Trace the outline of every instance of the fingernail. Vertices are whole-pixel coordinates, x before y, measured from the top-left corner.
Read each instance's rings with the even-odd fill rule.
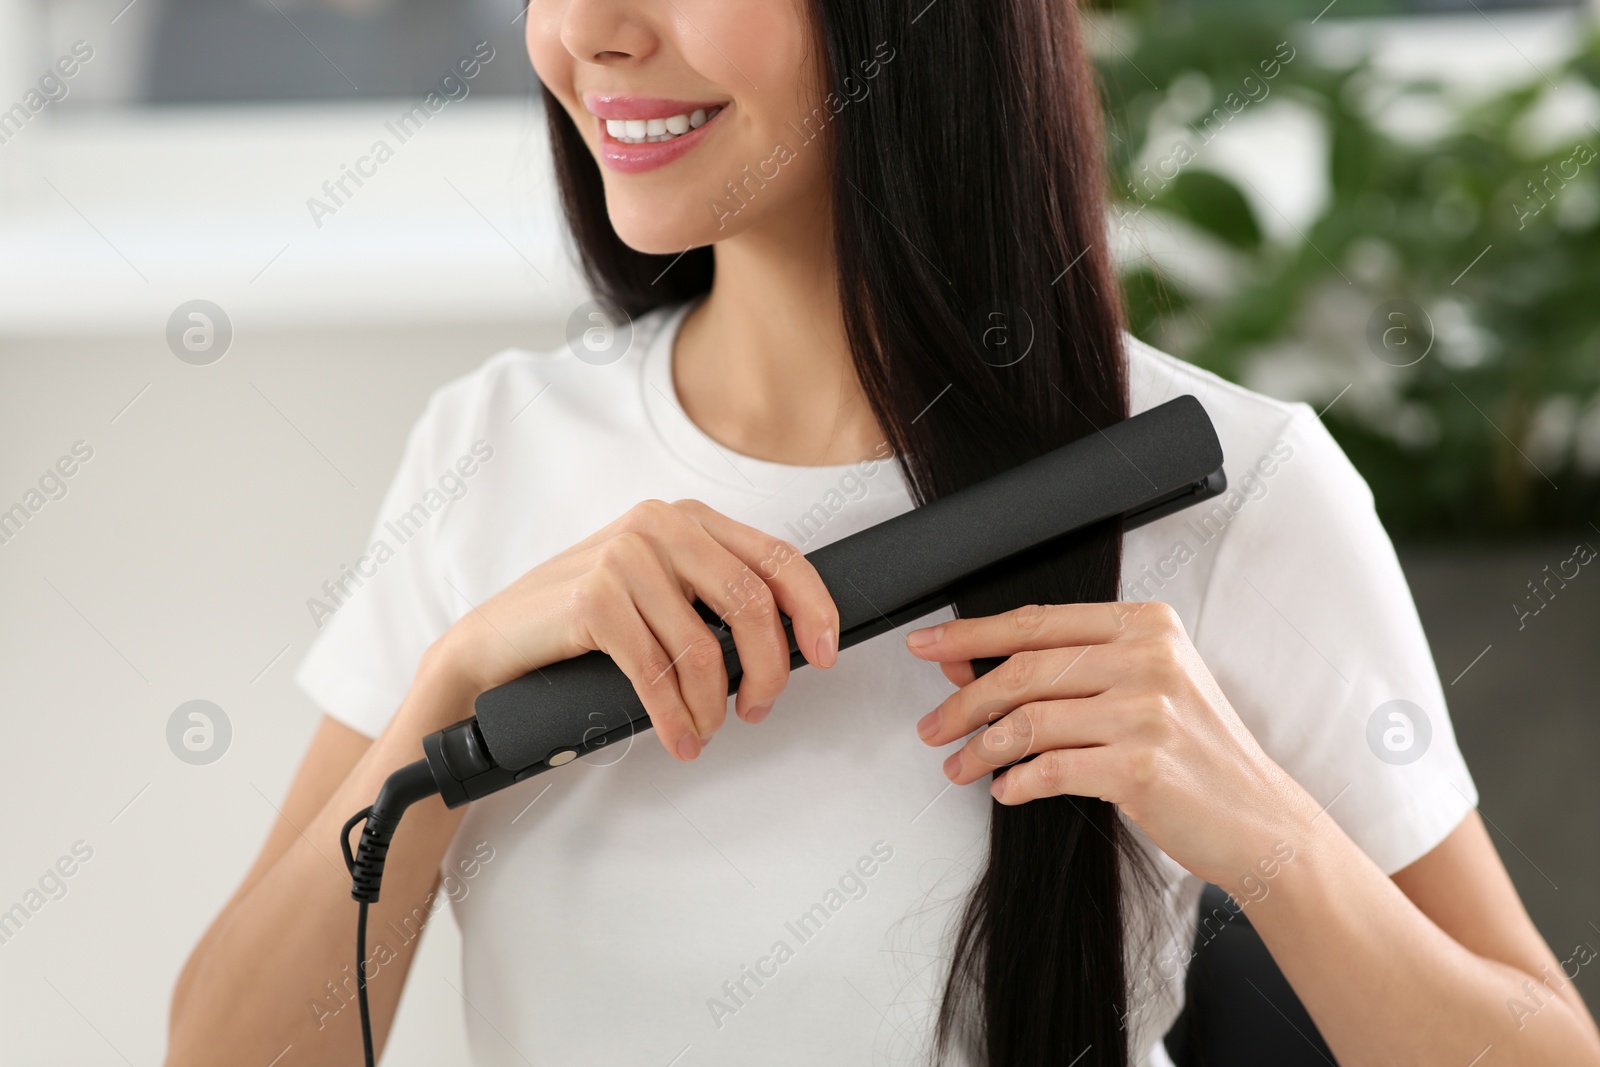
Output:
[[[949,757],[943,764],[943,768],[945,775],[953,780],[960,768],[960,753],[958,752]]]
[[[922,647],[933,643],[938,640],[942,629],[942,624],[936,626],[914,630],[907,635],[907,644],[912,647]]]
[[[677,750],[680,757],[684,760],[692,760],[697,757],[701,749],[701,742],[692,734],[685,734],[678,743]]]
[[[759,723],[765,720],[772,708],[772,702],[766,703],[749,708],[746,713],[746,721],[753,724]]]
[[[837,660],[837,636],[834,628],[830,627],[823,631],[818,640],[817,650],[819,665],[823,667],[832,667]]]
[[[922,739],[927,740],[937,732],[939,723],[939,713],[936,709],[919,720],[916,729]]]

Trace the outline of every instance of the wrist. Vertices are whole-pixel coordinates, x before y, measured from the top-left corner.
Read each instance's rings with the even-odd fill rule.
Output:
[[[1315,847],[1315,840],[1331,821],[1312,796],[1278,765],[1270,762],[1266,772],[1258,778],[1254,802],[1237,807],[1248,818],[1227,837],[1235,843],[1224,866],[1210,880],[1245,905],[1264,898],[1271,884],[1294,859]]]
[[[421,736],[434,732],[473,714],[473,701],[484,690],[464,667],[450,645],[442,637],[425,651],[419,662],[410,688],[396,716],[397,723],[403,724],[406,733]]]
[[[1307,794],[1311,806],[1297,821],[1281,823],[1282,856],[1274,856],[1276,862],[1255,870],[1252,875],[1233,878],[1230,884],[1218,883],[1244,908],[1258,927],[1279,929],[1330,915],[1340,904],[1336,898],[1364,866],[1377,870],[1327,811]]]

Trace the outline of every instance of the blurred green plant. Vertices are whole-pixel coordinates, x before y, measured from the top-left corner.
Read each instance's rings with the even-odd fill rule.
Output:
[[[1462,101],[1460,86],[1383,77],[1366,57],[1334,63],[1311,30],[1268,11],[1138,4],[1089,18],[1108,114],[1108,144],[1116,194],[1114,232],[1148,235],[1154,226],[1192,251],[1200,270],[1162,270],[1151,256],[1121,255],[1131,329],[1137,336],[1228,378],[1327,409],[1323,419],[1369,483],[1391,534],[1412,539],[1506,537],[1558,530],[1600,534],[1600,125],[1593,91],[1600,82],[1600,34],[1574,39],[1572,58],[1510,89]],[[1209,145],[1252,108],[1258,112],[1287,103],[1315,119],[1326,149],[1326,200],[1310,223],[1281,225],[1250,176],[1230,177]],[[1539,134],[1555,104],[1588,101],[1588,125],[1554,136]]]

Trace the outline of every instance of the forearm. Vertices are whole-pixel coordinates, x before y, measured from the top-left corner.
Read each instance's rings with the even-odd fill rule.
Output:
[[[354,937],[357,910],[337,839],[348,816],[371,803],[389,773],[420,756],[419,737],[466,714],[468,695],[438,674],[421,673],[389,728],[377,738],[322,808],[248,891],[219,916],[191,957],[173,998],[169,1063],[218,1062],[223,1054],[238,1062],[271,1062],[291,1046],[281,1064],[347,1063],[360,1052],[359,1023],[354,1005]],[[370,909],[368,955],[379,963],[368,984],[376,1041],[388,1031],[417,939],[437,879],[439,862],[461,818],[431,797],[411,808],[399,828],[386,869],[381,901]],[[379,943],[385,942],[395,955],[376,957]]]
[[[1294,846],[1294,856],[1266,886],[1267,893],[1245,910],[1343,1067],[1383,1064],[1450,1067],[1527,1065],[1571,1067],[1600,1064],[1600,1048],[1587,1016],[1556,992],[1569,983],[1558,967],[1537,975],[1472,953],[1434,924],[1307,796],[1284,816],[1276,833]],[[1240,890],[1224,885],[1240,899],[1247,899]]]

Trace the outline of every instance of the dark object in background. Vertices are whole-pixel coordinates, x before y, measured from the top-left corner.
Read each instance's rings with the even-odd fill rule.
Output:
[[[1186,1005],[1164,1042],[1177,1067],[1323,1067],[1336,1063],[1320,1034],[1248,919],[1221,889],[1207,885],[1198,908],[1201,919],[1186,980]]]
[[[471,93],[530,93],[536,83],[525,52],[522,6],[517,0],[475,0],[442,4],[429,0],[392,0],[366,4],[280,0],[164,0],[151,36],[142,98],[155,105],[419,97],[432,90],[485,40],[494,47],[494,56],[469,83]]]

